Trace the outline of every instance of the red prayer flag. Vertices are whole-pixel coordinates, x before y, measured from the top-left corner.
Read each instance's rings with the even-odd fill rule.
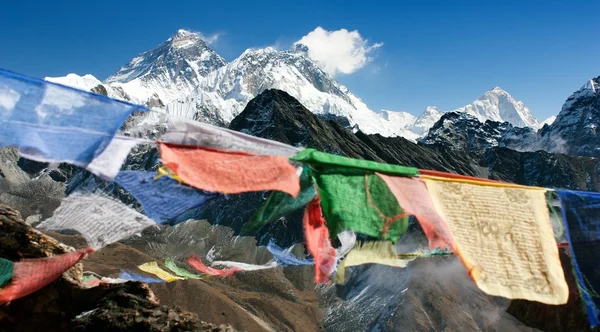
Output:
[[[231,194],[255,191],[275,190],[285,192],[296,198],[300,191],[299,177],[294,166],[289,163],[288,159],[284,157],[257,155],[243,152],[219,150],[192,146],[186,146],[159,142],[161,153],[162,162],[179,176],[183,181],[192,186],[203,190]]]
[[[318,198],[311,201],[308,205],[305,212],[303,222],[306,242],[308,250],[314,258],[315,266],[315,277],[317,284],[325,283],[333,272],[336,261],[336,251],[332,246],[330,240],[329,232],[325,224],[325,220],[322,215],[320,204],[320,200]]]
[[[195,255],[188,258],[188,263],[196,269],[202,273],[214,276],[221,276],[225,277],[230,276],[238,272],[243,271],[242,269],[234,267],[230,268],[226,268],[221,270],[210,267],[204,265],[199,257]]]
[[[93,252],[93,249],[87,248],[64,254],[55,256],[37,259],[25,259],[14,264],[12,282],[7,287],[0,289],[0,303],[6,303],[24,297],[41,289],[60,277],[63,273],[72,267],[89,254]]]
[[[378,173],[377,174],[380,178],[384,180],[390,190],[396,198],[401,208],[406,212],[416,217],[429,240],[429,244],[430,248],[439,248],[443,249],[448,245],[454,252],[456,248],[450,228],[438,213],[434,206],[426,186],[421,180],[413,178],[390,176]]]

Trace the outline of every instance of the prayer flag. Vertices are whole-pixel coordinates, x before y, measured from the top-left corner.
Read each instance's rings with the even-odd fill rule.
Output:
[[[39,224],[36,228],[50,230],[61,230],[70,229],[79,232],[93,249],[98,249],[140,232],[145,228],[156,225],[153,221],[136,211],[117,201],[102,194],[82,192],[75,192],[63,199],[59,208],[55,210],[53,216]]]
[[[160,142],[161,156],[163,163],[177,174],[186,183],[197,188],[209,191],[229,194],[268,190],[278,190],[289,194],[296,198],[300,191],[299,178],[295,168],[289,162],[287,158],[270,156],[254,155],[242,152],[235,152],[176,145]]]
[[[158,268],[157,262],[153,261],[154,262],[148,262],[138,266],[139,269],[145,272],[150,273],[155,275],[162,280],[167,281],[165,282],[170,282],[178,280],[183,280],[185,279],[177,276],[175,276],[159,267]]]
[[[307,167],[303,167],[302,173],[300,179],[300,193],[296,199],[286,193],[278,191],[272,191],[266,201],[257,209],[248,222],[244,226],[245,231],[255,232],[260,230],[265,225],[304,207],[307,204],[316,196],[316,190],[309,175],[309,171]]]
[[[380,178],[384,180],[388,187],[394,195],[403,210],[407,213],[416,217],[429,240],[429,247],[442,249],[448,247],[454,250],[454,242],[451,231],[446,223],[438,214],[425,185],[420,179],[414,178],[388,176],[383,174],[377,173]]]
[[[78,250],[60,255],[50,257],[35,259],[27,259],[14,263],[12,281],[8,286],[0,289],[0,303],[6,303],[24,297],[41,289],[51,283],[62,275],[66,271],[72,267],[87,255],[94,251],[90,248]]]
[[[199,257],[195,255],[188,258],[188,263],[202,273],[207,274],[213,276],[220,276],[225,277],[230,276],[243,270],[237,267],[227,268],[221,270],[212,268],[204,265]]]
[[[401,208],[393,194],[383,180],[374,174],[365,174],[360,171],[339,168],[330,170],[314,170],[314,174],[318,188],[327,225],[333,236],[337,236],[341,232],[347,230],[391,241],[395,243],[406,230],[408,226],[408,214]]]
[[[303,222],[307,248],[313,257],[315,262],[315,279],[317,284],[326,283],[329,277],[334,271],[336,260],[336,253],[330,242],[329,232],[325,224],[325,219],[323,219],[322,213],[318,198],[310,202],[306,209]]]
[[[165,266],[174,273],[179,276],[188,279],[202,279],[202,276],[189,272],[186,270],[177,266],[172,258],[167,258],[165,262]]]
[[[0,146],[17,146],[21,155],[27,158],[41,162],[65,162],[85,168],[96,158],[101,156],[129,115],[136,109],[146,111],[144,107],[116,100],[100,95],[75,89],[58,84],[28,77],[0,69],[0,137]],[[106,169],[96,162],[89,170],[96,174],[110,177],[112,167]]]
[[[600,257],[600,193],[562,190],[556,190],[562,205],[562,214],[565,225],[565,232],[569,245],[578,287],[586,308],[588,317],[591,327],[599,326],[600,322],[600,298],[597,292],[600,288],[600,277],[598,273],[598,257]]]
[[[480,289],[493,296],[500,296],[512,299],[523,299],[556,305],[567,303],[569,292],[564,276],[548,212],[544,190],[504,187],[485,182],[454,182],[454,180],[440,180],[424,179],[437,211],[447,223],[456,242],[456,254],[461,258],[471,277]]]
[[[260,155],[291,157],[300,151],[301,149],[279,142],[253,136],[229,129],[213,126],[209,124],[188,120],[176,118],[170,118],[167,132],[161,136],[161,141],[171,143],[185,145],[190,145],[223,150],[245,152]]]
[[[176,217],[191,209],[199,207],[216,195],[204,192],[192,187],[179,183],[175,180],[169,177],[161,177],[154,181],[157,172],[133,171],[121,171],[114,180],[124,188],[137,200],[142,204],[145,214],[157,222],[162,223],[167,221],[172,218]]]

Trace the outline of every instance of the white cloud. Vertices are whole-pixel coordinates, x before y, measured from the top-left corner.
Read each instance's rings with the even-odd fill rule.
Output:
[[[214,33],[216,34],[209,35],[201,34],[201,37],[203,41],[209,45],[215,44],[219,39],[221,37],[222,33]]]
[[[367,40],[362,38],[358,31],[350,31],[343,29],[332,31],[328,31],[318,26],[317,28],[301,38],[295,44],[302,44],[308,46],[308,56],[313,60],[326,72],[332,75],[339,73],[350,74],[365,66],[365,65],[373,59],[369,55],[376,49],[384,45],[381,43],[370,44]]]

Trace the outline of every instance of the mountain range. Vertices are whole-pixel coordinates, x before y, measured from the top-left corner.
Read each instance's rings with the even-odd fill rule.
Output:
[[[380,134],[387,137],[401,136],[413,141],[423,137],[445,112],[430,106],[418,117],[406,112],[397,112],[385,110],[373,111],[358,97],[320,68],[308,55],[308,47],[297,43],[291,50],[279,50],[269,47],[262,49],[249,49],[229,63],[212,49],[202,38],[200,34],[179,29],[176,34],[154,49],[139,54],[103,82],[88,74],[83,76],[72,74],[62,77],[46,77],[47,80],[137,103],[146,105],[152,109],[195,120],[199,120],[219,125],[226,125],[243,110],[249,101],[267,89],[277,89],[285,91],[297,99],[312,112],[327,118],[343,119],[350,127],[368,134]],[[469,104],[454,111],[472,115],[480,121],[506,121],[517,127],[530,127],[537,130],[544,122],[538,122],[524,103],[516,100],[506,91],[497,86]]]

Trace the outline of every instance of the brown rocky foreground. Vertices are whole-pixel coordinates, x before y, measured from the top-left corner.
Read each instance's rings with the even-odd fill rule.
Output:
[[[160,305],[152,290],[145,283],[129,282],[121,284],[105,284],[92,288],[85,288],[82,282],[82,264],[79,263],[65,273],[58,279],[46,287],[28,296],[14,301],[7,305],[0,306],[0,331],[185,331],[235,331],[231,326],[210,324],[202,321],[195,314],[184,311],[179,308]],[[27,226],[22,219],[19,213],[0,203],[0,257],[15,261],[25,258],[39,258],[66,253],[75,250]]]

